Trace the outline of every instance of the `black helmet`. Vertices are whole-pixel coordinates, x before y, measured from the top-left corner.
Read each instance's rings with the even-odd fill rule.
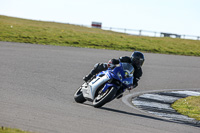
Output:
[[[131,60],[133,64],[134,65],[139,68],[143,65],[145,58],[144,60],[144,56],[143,53],[142,53],[138,51],[134,51],[136,52],[133,52],[131,56]]]

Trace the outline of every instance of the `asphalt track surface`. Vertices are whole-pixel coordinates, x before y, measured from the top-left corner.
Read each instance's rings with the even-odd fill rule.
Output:
[[[131,54],[131,52],[106,50],[101,50],[82,48],[51,46],[18,43],[0,42],[0,126],[12,127],[42,133],[98,133],[102,132],[125,133],[199,133],[200,129],[195,126],[173,122],[157,116],[143,112],[137,109],[132,108],[123,101],[126,99],[117,99],[98,109],[92,107],[90,101],[83,104],[74,103],[73,95],[75,91],[82,83],[82,77],[87,74],[96,62],[107,62],[109,59]],[[134,94],[150,91],[173,90],[200,90],[200,63],[200,57],[180,56],[145,53],[146,60],[143,67],[143,77],[139,82],[139,86],[130,92]],[[130,94],[127,90],[124,95]]]

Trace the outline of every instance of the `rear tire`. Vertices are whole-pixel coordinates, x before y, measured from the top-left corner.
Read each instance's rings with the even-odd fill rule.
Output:
[[[82,89],[82,85],[81,88],[80,86],[76,92],[75,92],[74,96],[74,100],[78,103],[83,103],[87,100],[83,97],[83,94],[81,90]]]
[[[103,106],[105,104],[111,101],[114,97],[117,91],[117,89],[113,87],[111,87],[107,89],[106,92],[99,94],[97,96],[93,101],[93,105],[95,108],[99,108]]]

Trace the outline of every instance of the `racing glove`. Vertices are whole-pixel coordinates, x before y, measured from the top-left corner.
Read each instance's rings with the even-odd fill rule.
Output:
[[[110,59],[107,64],[108,68],[114,68],[115,66]]]

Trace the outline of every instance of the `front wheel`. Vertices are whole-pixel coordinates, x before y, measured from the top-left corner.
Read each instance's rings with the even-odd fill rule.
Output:
[[[102,92],[99,94],[97,96],[94,100],[93,102],[93,106],[97,108],[100,108],[101,107],[108,102],[112,100],[115,95],[117,91],[117,89],[113,87],[108,88],[103,94]]]
[[[74,97],[75,101],[78,103],[82,103],[86,101],[86,100],[83,96],[82,89],[81,91],[82,87],[83,86],[79,87],[77,91],[75,92]]]

